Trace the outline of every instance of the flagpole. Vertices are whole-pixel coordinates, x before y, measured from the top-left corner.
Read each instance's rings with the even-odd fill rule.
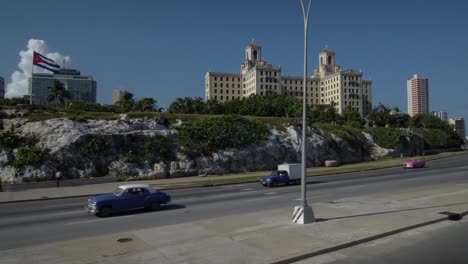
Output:
[[[35,50],[33,50],[33,54],[31,64],[31,79],[30,96],[30,105],[34,104],[33,103],[32,95],[33,89],[33,78],[34,62],[34,56]]]

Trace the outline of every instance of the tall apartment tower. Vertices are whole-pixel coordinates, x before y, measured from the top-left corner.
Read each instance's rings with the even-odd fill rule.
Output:
[[[122,91],[118,89],[114,89],[113,92],[112,99],[112,103],[115,104],[120,101],[123,93]]]
[[[4,78],[0,76],[0,99],[4,99],[5,93],[5,91]]]
[[[454,125],[454,131],[463,139],[467,138],[466,137],[465,127],[465,123],[464,118],[460,117],[456,118],[451,118],[449,121],[450,124]]]
[[[412,78],[407,81],[407,89],[408,109],[408,113],[411,117],[419,113],[429,113],[429,83],[428,79],[421,76],[415,74]]]

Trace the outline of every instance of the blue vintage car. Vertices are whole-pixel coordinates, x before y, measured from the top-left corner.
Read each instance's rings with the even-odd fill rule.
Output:
[[[142,209],[157,210],[161,209],[161,206],[170,202],[172,198],[167,194],[157,190],[148,185],[140,184],[133,184],[129,185],[120,185],[113,193],[95,196],[89,199],[88,200],[87,210],[91,214],[106,217],[114,213],[138,209]]]

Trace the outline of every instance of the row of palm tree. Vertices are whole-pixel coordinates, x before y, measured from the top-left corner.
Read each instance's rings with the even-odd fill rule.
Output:
[[[162,112],[164,108],[159,108],[157,105],[157,101],[153,98],[143,98],[137,101],[134,99],[134,95],[128,91],[124,91],[122,95],[120,100],[115,104],[119,107],[122,112],[136,111],[145,112]],[[63,104],[65,101],[65,99],[71,99],[71,95],[67,89],[65,88],[63,83],[57,80],[55,80],[52,85],[53,86],[48,87],[48,103],[59,103]]]

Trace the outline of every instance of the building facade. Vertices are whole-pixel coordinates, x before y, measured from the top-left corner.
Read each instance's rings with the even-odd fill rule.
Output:
[[[113,91],[112,98],[112,104],[115,104],[120,101],[123,93],[124,92],[118,89],[114,89]]]
[[[450,124],[454,125],[454,129],[457,134],[462,138],[465,139],[466,135],[465,128],[465,123],[464,118],[451,118],[449,121]]]
[[[4,78],[0,76],[0,99],[4,99],[5,97],[5,87]]]
[[[415,74],[411,79],[407,80],[407,89],[408,111],[409,116],[413,116],[419,113],[425,113],[425,114],[429,113],[429,83],[428,79],[421,76]]]
[[[448,113],[444,111],[433,111],[432,110],[431,115],[433,115],[437,117],[443,121],[448,121]]]
[[[245,50],[245,59],[240,68],[240,73],[207,72],[205,76],[205,100],[216,100],[220,102],[226,102],[231,100],[244,98],[253,95],[261,95],[278,94],[292,96],[296,97],[301,100],[303,96],[303,77],[299,76],[283,76],[281,67],[270,64],[262,58],[262,47],[254,42],[247,46]],[[336,53],[328,49],[319,54],[319,67],[315,69],[314,74],[308,78],[306,95],[308,104],[333,104],[340,115],[348,105],[358,110],[362,117],[368,116],[372,108],[372,82],[364,79],[361,71],[351,70],[344,71],[335,63]]]
[[[48,88],[52,86],[54,81],[58,81],[62,82],[65,88],[69,93],[71,98],[65,100],[78,101],[85,101],[91,103],[96,103],[97,91],[97,83],[92,76],[83,76],[78,70],[70,69],[61,69],[57,74],[46,74],[38,73],[33,74],[32,78],[29,77],[28,90],[32,104],[46,105],[49,103],[48,98]]]

